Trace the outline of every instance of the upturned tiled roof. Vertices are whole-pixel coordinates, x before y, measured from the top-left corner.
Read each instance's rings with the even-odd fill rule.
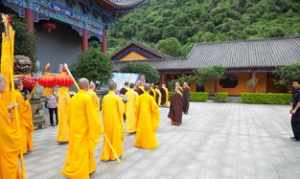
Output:
[[[149,63],[154,67],[159,70],[184,69],[197,69],[203,67],[213,66],[217,65],[222,66],[226,68],[257,68],[274,67],[296,63],[300,60],[300,37],[295,37],[291,38],[281,38],[267,39],[255,40],[235,41],[216,43],[200,43],[194,46],[186,60],[170,60],[160,61],[138,62],[139,63]]]
[[[118,10],[127,9],[133,8],[147,1],[148,0],[96,0],[96,2],[104,6],[104,7],[108,7],[110,9],[114,9]]]

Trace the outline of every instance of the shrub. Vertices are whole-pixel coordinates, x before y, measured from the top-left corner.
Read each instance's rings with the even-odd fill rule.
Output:
[[[193,102],[206,102],[208,99],[208,95],[209,97],[208,93],[204,92],[190,92],[190,101]],[[169,99],[171,100],[173,93],[174,92],[169,92]]]
[[[276,82],[277,85],[287,87],[292,83],[292,81],[300,79],[300,64],[299,62],[297,63],[288,65],[279,67],[275,70],[274,74],[280,78],[280,81]]]
[[[209,97],[208,93],[204,92],[190,92],[190,101],[195,102],[206,102],[208,99],[208,95]]]
[[[292,99],[292,95],[291,94],[283,93],[241,93],[241,97],[240,95],[241,101],[242,103],[255,104],[288,104],[290,103]]]
[[[217,93],[216,93],[215,97],[215,101],[218,102],[227,102],[228,100],[228,93],[226,92],[219,92]]]
[[[107,83],[111,77],[112,75],[112,65],[109,58],[101,53],[99,49],[94,48],[90,48],[79,56],[79,60],[74,64],[72,66],[72,71],[73,71],[76,78],[86,77],[90,80],[95,81],[99,81],[101,85]]]

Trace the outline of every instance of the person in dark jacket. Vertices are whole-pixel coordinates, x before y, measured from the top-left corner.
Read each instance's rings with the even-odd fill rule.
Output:
[[[295,90],[295,92],[293,98],[293,103],[292,107],[290,111],[291,116],[291,124],[294,136],[293,138],[297,141],[300,141],[300,80],[298,81],[294,81],[292,85]]]

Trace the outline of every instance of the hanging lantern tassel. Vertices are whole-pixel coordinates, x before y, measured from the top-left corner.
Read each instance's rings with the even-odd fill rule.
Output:
[[[34,88],[37,82],[35,78],[34,78],[29,75],[24,76],[22,77],[22,81],[24,88],[31,90]]]
[[[47,30],[48,34],[49,33],[56,29],[56,24],[52,22],[49,21],[43,24],[43,28]]]
[[[51,88],[56,86],[57,85],[56,78],[55,76],[47,75],[43,75],[45,76],[41,76],[38,80],[38,82],[41,86]]]
[[[69,75],[62,74],[57,76],[56,75],[57,84],[58,86],[65,87],[69,87],[73,85],[74,83],[72,79]]]

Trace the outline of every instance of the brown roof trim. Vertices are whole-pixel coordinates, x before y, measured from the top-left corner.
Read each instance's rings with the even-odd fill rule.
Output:
[[[163,59],[175,59],[177,58],[163,53],[153,48],[145,46],[144,44],[137,42],[130,42],[122,48],[120,49],[112,55],[111,59],[112,59],[122,52],[123,51],[132,46],[135,46],[144,50],[154,55],[155,56],[161,57]]]

